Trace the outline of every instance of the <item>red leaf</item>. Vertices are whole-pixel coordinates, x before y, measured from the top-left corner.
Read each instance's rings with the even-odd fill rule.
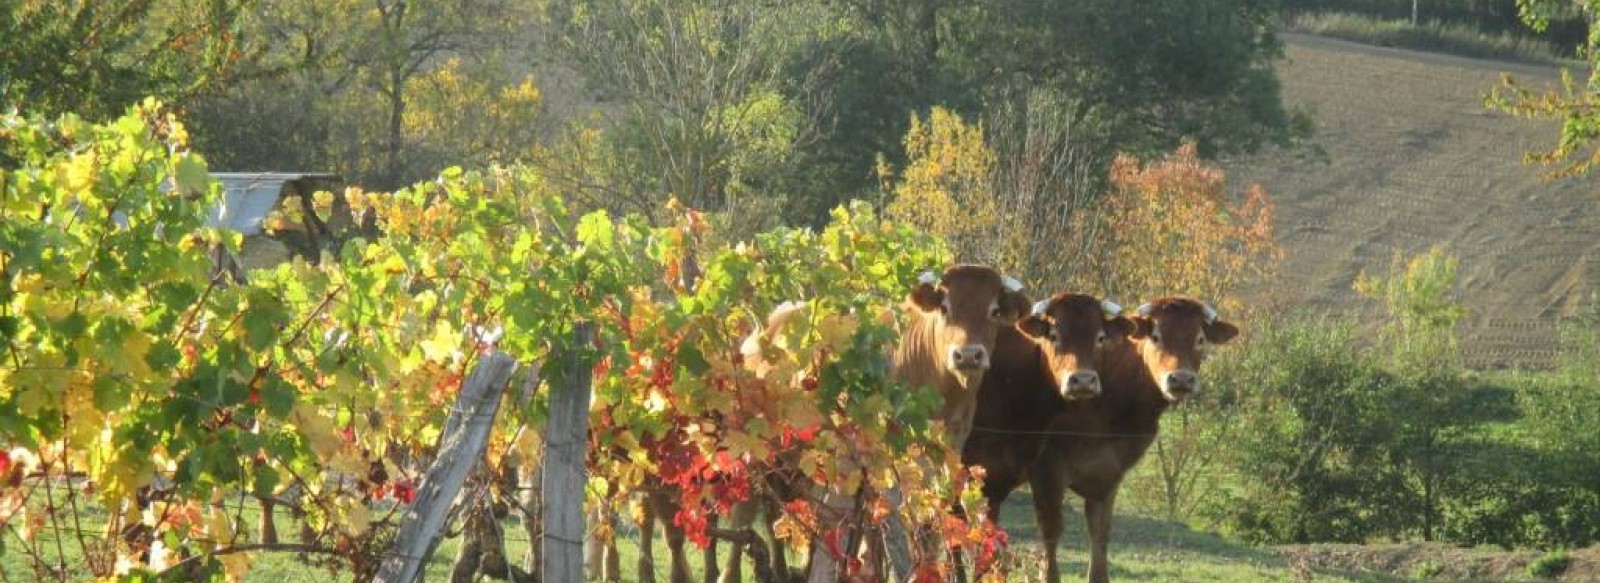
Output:
[[[392,486],[392,491],[395,498],[400,502],[409,504],[414,501],[416,494],[416,484],[410,480],[396,481]]]

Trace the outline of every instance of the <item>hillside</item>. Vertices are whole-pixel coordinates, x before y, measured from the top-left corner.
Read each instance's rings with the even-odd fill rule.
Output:
[[[1381,48],[1304,35],[1284,34],[1286,57],[1278,69],[1288,104],[1310,110],[1316,122],[1314,142],[1327,156],[1316,159],[1273,152],[1228,164],[1234,184],[1261,183],[1278,199],[1277,231],[1287,250],[1283,286],[1270,292],[1275,303],[1322,309],[1356,309],[1363,302],[1350,288],[1359,271],[1384,272],[1397,252],[1411,255],[1438,243],[1461,259],[1460,290],[1470,312],[1462,333],[1471,367],[1550,366],[1557,359],[1557,319],[1574,313],[1590,299],[1600,281],[1600,213],[1593,212],[1600,197],[1597,177],[1551,183],[1542,180],[1541,169],[1521,164],[1522,153],[1552,143],[1558,128],[1551,122],[1517,119],[1485,109],[1480,98],[1506,71],[1531,82],[1555,83],[1555,69]]]

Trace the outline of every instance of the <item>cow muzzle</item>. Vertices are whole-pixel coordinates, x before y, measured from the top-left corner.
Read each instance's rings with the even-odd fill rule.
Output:
[[[1162,390],[1168,400],[1175,402],[1180,401],[1199,391],[1199,379],[1197,374],[1190,370],[1178,370],[1165,374],[1162,384]]]
[[[1060,387],[1061,395],[1069,401],[1093,398],[1099,396],[1102,392],[1102,386],[1096,371],[1073,371],[1066,376]]]
[[[967,345],[951,349],[948,364],[950,369],[960,372],[980,372],[988,369],[990,365],[989,355],[987,349],[980,345]]]

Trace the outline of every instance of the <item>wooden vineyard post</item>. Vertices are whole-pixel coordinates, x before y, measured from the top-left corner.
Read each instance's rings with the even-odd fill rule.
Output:
[[[503,392],[515,367],[515,359],[497,351],[483,357],[465,381],[446,423],[436,457],[424,475],[411,508],[403,515],[398,534],[373,581],[381,583],[411,583],[417,579],[425,563],[438,545],[446,518],[466,478],[482,459]]]
[[[576,582],[584,580],[583,544],[586,533],[583,513],[588,439],[588,419],[591,396],[592,369],[576,358],[569,366],[562,383],[552,386],[550,390],[549,418],[546,430],[542,471],[543,533],[541,542],[542,582]],[[594,324],[587,322],[574,323],[572,349],[574,354],[594,342]]]

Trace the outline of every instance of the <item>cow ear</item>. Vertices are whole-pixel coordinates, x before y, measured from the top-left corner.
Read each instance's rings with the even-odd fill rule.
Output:
[[[1140,316],[1134,316],[1128,319],[1131,324],[1131,331],[1128,333],[1129,337],[1136,339],[1142,339],[1148,336],[1153,332],[1154,326],[1154,321],[1148,317]]]
[[[1205,326],[1205,338],[1212,343],[1217,344],[1224,344],[1235,338],[1239,334],[1240,330],[1232,324],[1227,322],[1219,320]]]
[[[932,312],[941,310],[946,296],[943,291],[928,283],[921,283],[908,294],[908,301],[924,312]]]
[[[1135,331],[1136,325],[1133,321],[1126,317],[1119,316],[1105,321],[1103,325],[1103,330],[1108,337],[1113,339],[1125,337],[1131,335]]]
[[[1032,303],[1028,297],[1021,292],[1003,291],[997,302],[1000,310],[1000,318],[1005,321],[1016,321],[1029,314],[1032,309]]]
[[[1044,338],[1048,336],[1050,331],[1050,324],[1042,315],[1030,315],[1016,322],[1016,328],[1025,335],[1035,338]]]

